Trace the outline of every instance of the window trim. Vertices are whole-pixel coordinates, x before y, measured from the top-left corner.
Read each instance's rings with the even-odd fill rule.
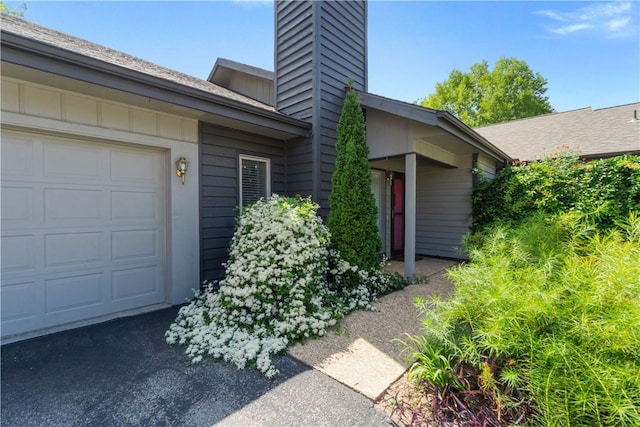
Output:
[[[239,190],[238,195],[239,205],[239,209],[242,210],[243,206],[243,190],[242,186],[243,180],[243,161],[246,160],[263,163],[266,165],[266,174],[265,198],[271,196],[271,179],[270,158],[248,155],[240,154],[238,164],[238,172],[239,184],[238,186]]]

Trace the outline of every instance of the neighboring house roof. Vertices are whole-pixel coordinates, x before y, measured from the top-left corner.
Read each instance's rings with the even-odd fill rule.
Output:
[[[152,87],[179,93],[190,98],[262,115],[270,119],[287,123],[288,132],[304,134],[292,128],[309,128],[308,124],[277,112],[274,107],[212,83],[141,59],[124,53],[38,25],[14,16],[2,14],[1,18],[2,44],[3,50],[2,61],[31,67],[34,56],[40,58],[38,69],[60,75],[68,73],[70,77],[82,80],[87,75],[86,69],[103,72],[128,80],[128,84],[115,88],[135,93],[142,82],[148,88]],[[71,64],[83,66],[83,72],[72,71]],[[176,102],[175,95],[167,95],[163,101]],[[96,79],[95,83],[105,86],[109,84],[104,80]],[[210,113],[215,115],[219,111],[208,107]],[[149,96],[149,90],[137,94]],[[203,108],[204,103],[199,103],[196,109]],[[60,63],[69,64],[60,68]],[[135,81],[135,88],[130,82]],[[229,118],[235,113],[228,113]]]
[[[513,158],[521,160],[535,160],[564,151],[576,152],[587,158],[609,157],[627,153],[640,154],[640,102],[594,110],[589,107],[560,113],[556,113],[475,128],[475,131],[498,146]]]
[[[488,153],[496,159],[502,161],[509,161],[513,159],[505,152],[450,113],[445,111],[426,108],[418,105],[404,102],[366,92],[358,91],[360,101],[362,106],[375,109],[424,124],[440,128],[447,133],[456,137],[470,145]]]

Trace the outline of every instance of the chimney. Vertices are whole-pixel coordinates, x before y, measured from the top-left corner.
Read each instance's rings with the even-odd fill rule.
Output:
[[[331,176],[334,170],[336,130],[348,81],[353,78],[353,88],[367,91],[367,1],[321,1],[275,1],[275,92],[276,108],[282,113],[310,122],[312,126],[312,137],[304,144],[291,144],[288,150],[289,193],[309,195],[321,206],[321,214],[326,214],[328,197],[331,189]]]

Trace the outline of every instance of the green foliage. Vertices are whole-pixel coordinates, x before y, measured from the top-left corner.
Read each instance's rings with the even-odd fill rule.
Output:
[[[336,145],[337,154],[336,161],[336,169],[332,177],[332,189],[329,199],[330,211],[327,224],[331,232],[333,246],[346,261],[368,271],[373,271],[379,267],[378,255],[382,246],[377,227],[377,208],[371,190],[371,173],[368,163],[368,147],[366,141],[366,128],[364,118],[357,93],[353,90],[349,90],[346,95],[342,111],[337,128],[338,135]]]
[[[24,12],[27,8],[26,4],[22,4],[19,9],[16,9],[9,6],[4,3],[4,1],[0,0],[0,13],[4,13],[15,16],[22,17],[24,16]]]
[[[408,336],[407,340],[415,351],[410,352],[408,358],[413,361],[408,372],[409,377],[415,380],[424,381],[443,391],[450,387],[457,389],[462,389],[463,385],[455,374],[455,355],[448,347],[431,343],[429,339],[423,336]]]
[[[489,70],[487,60],[472,65],[469,72],[464,73],[454,68],[447,80],[436,85],[436,90],[421,101],[421,106],[449,111],[470,126],[475,127],[550,113],[554,111],[545,95],[547,82],[539,73],[534,73],[525,62],[517,59],[501,57],[497,62],[493,70]]]
[[[471,262],[450,270],[449,277],[457,284],[454,296],[447,301],[434,300],[424,306],[425,343],[438,351],[424,351],[425,345],[411,345],[424,372],[418,379],[434,377],[439,367],[441,353],[450,355],[449,366],[460,364],[472,371],[482,392],[492,387],[495,410],[529,401],[535,410],[531,424],[548,426],[639,426],[640,421],[640,219],[635,212],[605,232],[599,232],[592,218],[572,211],[549,220],[540,212],[516,227],[493,227],[470,248]],[[515,399],[514,388],[524,393]],[[425,355],[432,359],[424,363]]]
[[[632,211],[640,211],[640,156],[625,155],[620,157],[583,162],[576,156],[565,156],[550,158],[528,164],[521,164],[504,169],[491,181],[483,181],[474,190],[472,198],[472,213],[474,221],[474,229],[478,230],[498,222],[516,223],[539,211],[552,214],[573,210],[591,214],[599,227],[612,227],[615,222],[625,218]]]

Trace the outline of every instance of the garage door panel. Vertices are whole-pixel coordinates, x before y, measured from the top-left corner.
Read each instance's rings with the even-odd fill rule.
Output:
[[[140,184],[151,185],[153,186],[158,185],[162,177],[163,164],[156,159],[139,153],[132,152],[129,150],[116,150],[111,151],[111,181],[114,183]]]
[[[65,266],[84,265],[94,263],[101,263],[103,259],[105,234],[101,232],[86,232],[82,233],[75,233],[53,234],[45,235],[45,266],[48,268],[52,267]]]
[[[2,140],[2,148],[1,165],[3,178],[15,176],[26,177],[32,177],[37,163],[35,161],[35,144],[33,140],[29,139],[19,139],[3,135]]]
[[[34,198],[33,189],[29,187],[19,187],[3,186],[2,191],[1,218],[4,226],[11,225],[32,225],[35,219],[34,214]]]
[[[36,239],[35,235],[17,235],[13,236],[3,236],[0,238],[2,255],[2,279],[5,280],[8,275],[18,273],[33,273],[36,269]]]
[[[90,220],[95,223],[99,223],[104,219],[103,208],[104,203],[101,203],[101,197],[102,191],[98,190],[65,189],[53,188],[48,188],[44,190],[44,197],[45,221],[48,223],[65,221]]]
[[[50,178],[65,178],[73,181],[92,182],[98,182],[103,181],[105,175],[103,162],[104,154],[102,150],[97,150],[92,147],[84,147],[78,144],[69,144],[60,143],[56,144],[44,144],[44,176]]]
[[[111,217],[115,224],[125,222],[144,223],[149,221],[156,222],[158,219],[159,209],[157,193],[149,191],[145,192],[141,191],[115,191],[111,193]]]
[[[85,311],[92,306],[104,305],[108,297],[103,293],[105,280],[103,272],[102,273],[88,274],[62,277],[45,281],[45,309],[46,313],[54,313],[64,311]],[[66,320],[77,320],[84,317],[84,313],[78,313],[75,315],[70,315]],[[92,307],[89,312],[95,312]]]
[[[155,229],[143,229],[137,230],[116,231],[112,233],[112,250],[111,259],[114,261],[135,261],[143,259],[154,258],[159,255],[159,232]]]
[[[160,290],[159,276],[157,267],[151,264],[150,266],[115,270],[112,275],[112,293],[114,302],[135,298],[147,300],[150,304],[157,302],[156,297]]]
[[[2,284],[1,317],[3,324],[3,330],[7,325],[5,322],[15,321],[32,317],[36,314],[37,299],[36,282],[22,282],[24,283]]]

